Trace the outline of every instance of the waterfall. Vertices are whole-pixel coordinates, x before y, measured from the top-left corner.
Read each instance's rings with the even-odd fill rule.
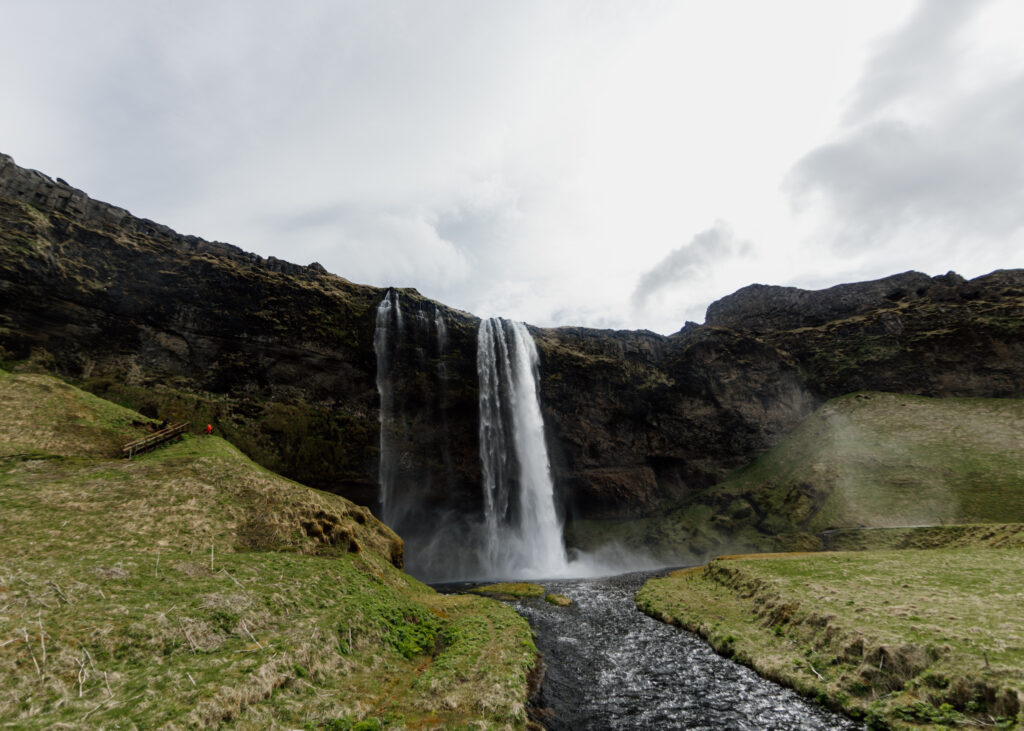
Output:
[[[453,450],[454,439],[449,418],[451,399],[447,370],[448,330],[445,313],[436,304],[391,288],[377,305],[373,341],[376,364],[376,383],[379,399],[379,436],[378,497],[375,513],[406,541],[406,569],[418,577],[433,580],[461,578],[477,569],[476,511],[465,511],[466,495],[474,496],[475,483],[460,477]],[[465,414],[467,410],[462,403],[455,404]],[[476,394],[469,397],[474,408]]]
[[[391,378],[391,371],[394,365],[394,344],[389,343],[389,333],[401,333],[402,313],[398,298],[394,290],[389,290],[377,308],[374,338],[374,347],[377,368],[376,383],[380,399],[379,420],[380,426],[379,497],[381,518],[386,522],[392,521],[393,497],[395,485],[395,450],[393,436],[396,419],[394,393]]]
[[[523,323],[493,318],[481,321],[477,341],[477,363],[480,411],[479,434],[484,497],[484,528],[482,558],[483,570],[490,576],[540,577],[565,573],[567,559],[562,534],[562,526],[554,506],[554,492],[540,411],[538,357],[534,341]]]
[[[439,373],[442,377],[446,375],[445,368],[442,358],[447,348],[447,329],[442,312],[439,307],[434,306],[434,324],[436,332],[436,338],[437,350],[439,358],[439,365],[438,367]]]
[[[407,571],[427,581],[565,576],[569,569],[560,520],[556,511],[539,398],[538,352],[524,324],[498,319],[482,321],[477,329],[475,354],[465,323],[431,302],[390,288],[377,306],[373,340],[379,401],[379,517],[406,541]],[[479,436],[480,487],[466,461],[475,457],[472,434]],[[474,369],[479,380],[478,394],[467,388]]]

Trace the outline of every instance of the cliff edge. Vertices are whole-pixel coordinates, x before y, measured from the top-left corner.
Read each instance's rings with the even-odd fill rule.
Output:
[[[380,429],[374,337],[377,307],[387,292],[327,273],[318,265],[300,266],[173,231],[91,198],[62,181],[19,167],[2,155],[0,178],[0,359],[19,369],[53,372],[150,415],[210,424],[254,460],[292,478],[370,506],[378,504]],[[705,325],[689,324],[674,335],[579,328],[531,328],[541,357],[541,398],[560,509],[571,519],[621,520],[655,514],[692,499],[780,441],[826,400],[856,391],[885,391],[926,396],[1024,397],[1024,271],[1011,269],[967,281],[952,273],[933,278],[914,272],[814,292],[754,284],[711,305]],[[397,407],[402,411],[399,477],[402,494],[449,525],[481,506],[475,352],[479,319],[401,288],[396,300],[408,314],[392,335]],[[443,348],[432,327],[444,323]],[[418,541],[402,532],[410,549]]]

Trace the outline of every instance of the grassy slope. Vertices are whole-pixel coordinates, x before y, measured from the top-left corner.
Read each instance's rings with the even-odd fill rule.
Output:
[[[871,726],[990,724],[1001,718],[1002,727],[1016,727],[1024,685],[1024,616],[1020,580],[1024,572],[1024,525],[990,529],[992,547],[769,556],[717,560],[705,567],[680,571],[666,578],[649,581],[637,595],[638,606],[650,615],[700,633],[720,652],[750,665],[762,674],[869,721]]]
[[[631,521],[578,521],[568,527],[569,542],[587,548],[611,537],[629,547],[682,558],[704,559],[727,552],[822,547],[818,532],[833,529],[981,523],[1024,522],[1024,399],[931,398],[871,392],[852,394],[829,401],[770,451],[709,490],[698,492],[663,516]],[[870,547],[869,535],[848,546]],[[892,538],[881,532],[872,535],[885,543]]]
[[[45,376],[0,373],[0,678],[0,723],[32,728],[71,725],[207,726],[229,722],[245,727],[346,727],[353,721],[425,728],[465,726],[518,727],[525,725],[526,677],[536,657],[528,625],[508,607],[480,597],[439,595],[392,566],[401,561],[401,541],[367,511],[336,496],[311,490],[260,468],[218,437],[192,437],[130,461],[111,458],[120,444],[140,435],[142,417]]]
[[[1019,496],[1024,477],[1024,399],[929,398],[883,393],[857,393],[831,400],[772,450],[718,487],[719,492],[747,498],[765,514],[782,501],[789,501],[797,511],[779,522],[778,527],[819,531],[831,528],[876,527],[962,523],[1024,521],[1024,503]]]

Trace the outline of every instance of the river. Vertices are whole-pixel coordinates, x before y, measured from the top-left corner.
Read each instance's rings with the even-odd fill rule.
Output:
[[[745,730],[862,729],[862,725],[807,701],[794,692],[761,678],[749,669],[717,655],[700,637],[650,618],[635,608],[634,595],[642,583],[659,572],[640,572],[607,578],[548,581],[540,582],[548,591],[568,596],[574,604],[559,608],[539,599],[514,601],[519,612],[527,618],[536,633],[536,643],[543,655],[546,671],[534,714],[537,720],[550,730],[669,729]]]

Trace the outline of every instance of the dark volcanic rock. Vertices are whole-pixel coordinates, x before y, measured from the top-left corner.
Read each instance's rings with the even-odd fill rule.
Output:
[[[864,314],[878,309],[896,307],[897,303],[913,301],[928,296],[959,298],[958,288],[967,282],[953,272],[933,279],[922,273],[911,271],[872,281],[838,285],[827,289],[811,291],[796,288],[754,284],[740,290],[711,304],[707,309],[706,325],[758,332],[766,332],[818,326],[828,322]]]
[[[236,247],[181,234],[108,205],[0,155],[0,358],[19,367],[51,368],[96,392],[148,412],[214,426],[260,463],[308,484],[372,505],[377,501],[380,431],[374,347],[375,310],[385,291],[351,283],[313,263],[308,267],[246,253]],[[1024,271],[1000,271],[968,282],[953,273],[933,278],[916,272],[813,292],[754,284],[710,306],[707,325],[690,324],[674,335],[570,328],[532,329],[541,357],[541,394],[557,490],[571,516],[614,519],[651,514],[681,500],[699,500],[702,491],[777,441],[827,398],[864,389],[937,396],[1024,396]],[[424,299],[414,290],[399,290],[403,310],[426,317],[441,312],[449,338],[443,353],[426,343],[411,317],[395,354],[396,401],[401,407],[398,494],[439,515],[476,510],[480,504],[477,421],[476,318]]]
[[[566,487],[569,507],[579,517],[639,517],[718,481],[728,469],[744,463],[750,455],[773,444],[819,403],[816,395],[806,387],[793,360],[771,346],[747,336],[700,328],[683,337],[666,337],[648,333],[622,333],[564,328],[536,333],[542,360],[542,400],[554,447],[552,458],[557,483]]]
[[[674,336],[565,328],[536,332],[543,361],[543,400],[555,450],[552,458],[569,507],[577,517],[599,518],[649,515],[671,502],[700,500],[700,492],[775,443],[827,399],[861,389],[934,396],[1024,397],[1024,270],[998,271],[968,282],[953,273],[933,278],[916,272],[814,292],[761,285],[750,286],[710,306],[707,325],[689,325]]]
[[[385,290],[355,284],[325,272],[319,264],[306,267],[249,254],[236,247],[182,235],[87,197],[34,171],[22,170],[5,156],[0,158],[0,340],[6,360],[43,359],[91,390],[156,415],[209,423],[263,464],[297,480],[373,505],[377,498],[379,423],[373,338],[376,307]],[[452,427],[463,469],[452,478],[436,474],[441,435],[431,428],[420,431],[407,462],[421,482],[448,486],[462,494],[475,493],[475,319],[441,306],[449,323],[454,348],[444,365],[451,378],[466,385],[446,395],[453,414],[473,413]],[[410,303],[425,301],[415,290],[402,290],[402,299]],[[430,401],[430,394],[419,393],[418,401]]]

